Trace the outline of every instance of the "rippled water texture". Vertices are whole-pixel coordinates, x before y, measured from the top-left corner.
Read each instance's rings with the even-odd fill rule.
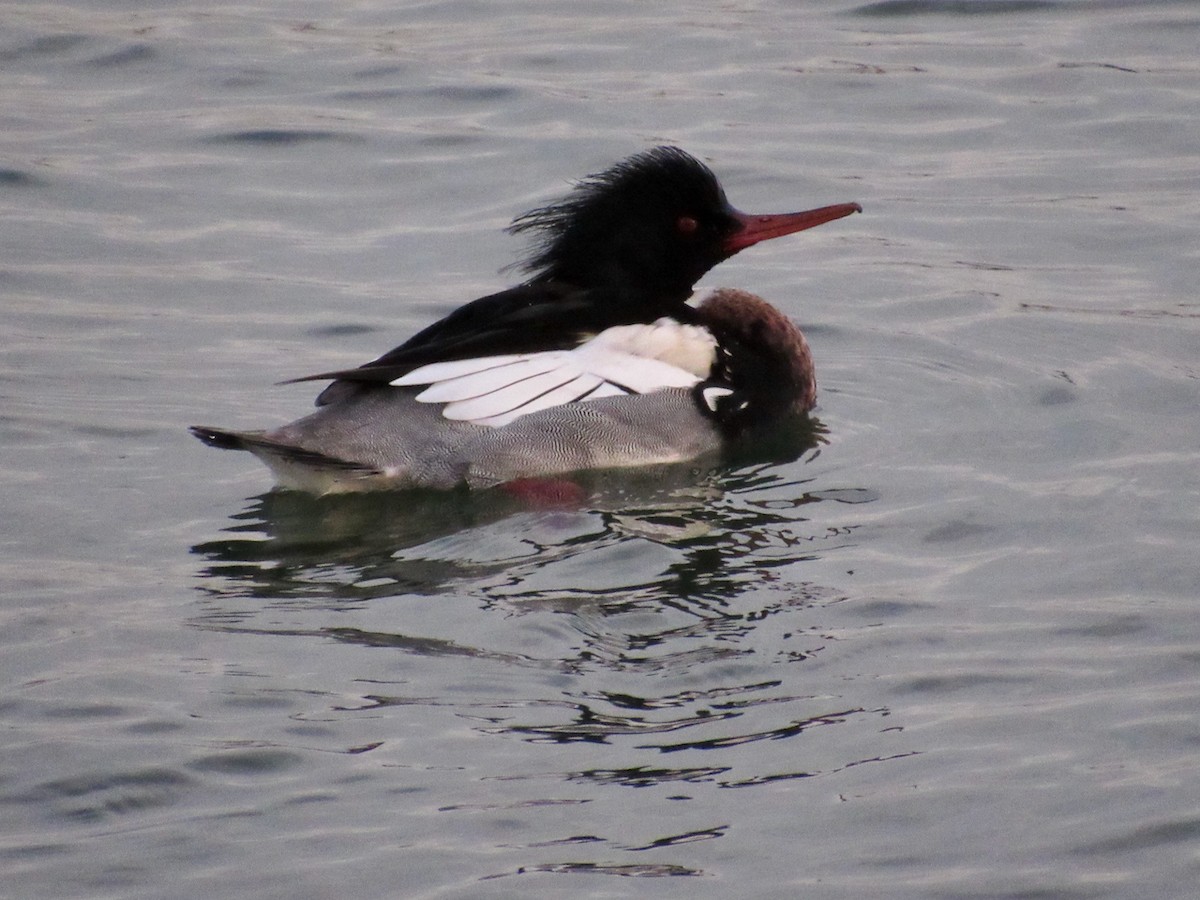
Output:
[[[0,300],[4,337],[0,359],[0,894],[17,898],[478,898],[483,897],[1194,898],[1200,878],[1198,522],[1200,23],[1195,3],[987,0],[761,3],[262,3],[215,6],[121,2],[8,4],[0,25]],[[275,492],[253,459],[206,449],[184,431],[194,421],[245,427],[283,422],[308,410],[315,389],[275,381],[369,360],[460,303],[511,282],[521,246],[502,226],[583,174],[664,141],[708,159],[739,208],[767,212],[858,200],[866,213],[741,253],[708,279],[761,293],[804,324],[818,360],[821,434],[714,470],[677,469],[594,478],[582,507],[531,508],[503,495],[387,495],[320,500]]]

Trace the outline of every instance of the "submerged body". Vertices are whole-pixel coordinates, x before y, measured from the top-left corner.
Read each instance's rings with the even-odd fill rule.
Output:
[[[271,431],[245,432],[196,425],[192,432],[211,446],[251,451],[271,469],[280,485],[319,493],[406,487],[479,487],[582,470],[681,462],[719,453],[731,444],[781,419],[808,412],[816,402],[813,365],[806,341],[793,323],[763,300],[742,290],[715,290],[695,306],[687,305],[693,283],[713,265],[748,245],[858,212],[856,203],[779,216],[747,216],[730,208],[712,172],[682,151],[660,147],[586,180],[564,200],[518,219],[514,229],[538,231],[543,244],[529,266],[537,273],[529,282],[464,306],[382,357],[360,368],[311,377],[333,380],[310,415]]]
[[[412,487],[447,489],[462,485],[480,488],[524,478],[541,477],[583,470],[673,463],[717,453],[722,447],[718,434],[701,426],[688,432],[678,426],[693,417],[690,393],[680,388],[643,397],[633,404],[624,398],[609,398],[540,411],[501,428],[445,420],[438,408],[417,401],[413,389],[393,388],[363,393],[270,432],[256,434],[197,427],[192,431],[212,445],[249,450],[271,469],[281,487],[324,493]]]
[[[447,417],[447,404],[422,401],[422,387],[385,385],[346,391],[304,418],[266,432],[236,432],[198,425],[192,431],[212,446],[251,451],[273,471],[280,486],[320,493],[405,487],[450,488],[464,484],[478,489],[521,478],[548,476],[582,470],[675,463],[717,454],[756,422],[738,426],[739,403],[749,403],[735,387],[703,381],[695,369],[710,369],[718,352],[715,344],[690,340],[674,348],[693,368],[671,365],[688,384],[641,393],[621,393],[557,405],[524,414],[498,425]],[[697,310],[718,332],[731,325],[747,333],[762,332],[755,369],[771,368],[771,396],[756,404],[754,420],[768,412],[767,421],[805,414],[815,404],[815,383],[811,355],[801,331],[764,300],[746,292],[725,289],[713,292]],[[714,412],[725,404],[724,422]]]

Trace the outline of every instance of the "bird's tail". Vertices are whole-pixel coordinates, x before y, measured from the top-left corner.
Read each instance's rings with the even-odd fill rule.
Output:
[[[311,468],[351,472],[364,475],[379,474],[379,470],[367,464],[340,459],[315,451],[273,440],[258,432],[240,432],[209,426],[190,426],[189,431],[207,445],[220,449],[243,450],[253,453],[263,459],[296,464]]]

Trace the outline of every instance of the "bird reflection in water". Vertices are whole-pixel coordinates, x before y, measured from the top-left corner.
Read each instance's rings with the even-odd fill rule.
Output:
[[[825,526],[814,520],[824,502],[859,504],[874,498],[867,489],[819,489],[813,480],[793,477],[820,451],[820,426],[751,455],[712,466],[680,465],[643,470],[587,473],[579,482],[587,498],[574,505],[531,509],[526,499],[499,491],[388,492],[321,497],[278,491],[254,498],[221,538],[192,548],[207,563],[202,571],[203,611],[192,620],[197,627],[393,650],[411,659],[437,660],[480,672],[528,673],[530,685],[565,676],[564,689],[521,697],[435,700],[437,674],[417,698],[376,687],[340,713],[447,701],[486,732],[551,743],[628,741],[659,753],[787,738],[865,711],[805,696],[778,672],[819,654],[830,639],[811,612],[841,600],[840,592],[804,579],[804,562],[832,553],[852,540],[856,525]],[[381,630],[389,600],[408,610],[423,599],[438,606],[438,635],[422,634],[409,617]],[[519,645],[513,632],[532,625],[540,640]],[[751,772],[725,780],[750,782],[769,775]],[[641,764],[628,776],[632,783],[650,776]],[[481,638],[479,617],[496,617]],[[371,610],[369,628],[352,613]],[[624,778],[622,768],[596,778]],[[693,687],[677,689],[681,676]]]

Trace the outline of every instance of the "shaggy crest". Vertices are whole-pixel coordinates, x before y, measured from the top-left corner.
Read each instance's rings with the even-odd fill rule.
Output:
[[[534,233],[535,239],[531,255],[520,267],[541,277],[568,274],[599,247],[605,246],[613,229],[630,220],[659,224],[664,216],[673,216],[695,207],[724,210],[728,207],[724,192],[712,171],[696,158],[676,147],[660,146],[623,160],[603,172],[590,175],[576,183],[573,190],[563,198],[517,217],[507,230],[513,234]]]

